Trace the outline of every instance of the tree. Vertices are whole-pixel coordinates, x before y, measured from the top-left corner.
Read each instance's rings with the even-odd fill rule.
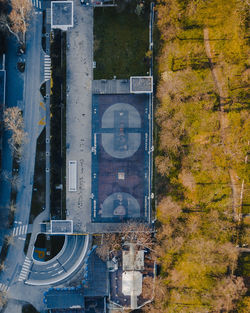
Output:
[[[0,291],[0,309],[2,309],[4,305],[5,305],[7,301],[6,297],[6,293],[2,291]]]
[[[218,282],[214,289],[212,293],[213,300],[212,301],[214,312],[229,312],[235,309],[236,305],[236,301],[240,299],[245,293],[247,289],[244,284],[242,277],[237,277],[232,275],[230,276],[225,278],[219,281]]]
[[[148,299],[148,300],[153,298],[154,294],[154,278],[150,276],[147,276],[143,278],[142,289],[142,296],[144,299]]]
[[[17,157],[21,157],[20,156],[22,152],[21,147],[24,142],[26,138],[26,134],[24,131],[24,123],[21,110],[17,107],[10,107],[12,108],[7,108],[4,112],[4,122],[5,126],[8,130],[12,131],[12,135],[9,141],[10,144],[16,154]]]
[[[137,248],[140,249],[147,248],[151,250],[152,250],[153,246],[152,235],[152,231],[148,225],[144,223],[140,223],[132,221],[133,222],[128,222],[122,226],[121,235],[122,233],[122,238],[124,242],[134,243]]]
[[[102,240],[101,244],[97,247],[96,252],[98,256],[102,259],[106,261],[108,258],[111,252],[113,253],[117,251],[122,249],[122,244],[126,242],[127,243],[132,243],[138,249],[148,248],[152,250],[153,245],[152,236],[152,232],[150,228],[146,224],[142,223],[134,222],[128,222],[123,225],[121,229],[120,233],[106,233],[102,235]]]
[[[0,19],[0,25],[2,29],[6,29],[8,31],[16,37],[20,44],[24,44],[25,42],[25,37],[28,26],[28,22],[30,17],[32,6],[31,2],[28,0],[12,0],[11,5],[12,9],[9,15],[1,14]]]
[[[117,233],[104,233],[106,234],[102,234],[101,244],[99,245],[98,246],[96,250],[97,255],[104,261],[107,261],[108,258],[110,253],[121,249],[121,235]]]
[[[5,236],[5,240],[7,244],[8,245],[13,245],[14,243],[14,236],[12,235],[7,235]]]

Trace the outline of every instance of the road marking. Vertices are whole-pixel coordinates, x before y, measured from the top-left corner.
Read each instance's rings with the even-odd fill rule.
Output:
[[[63,270],[59,271],[57,273],[59,274],[63,272]]]
[[[6,292],[8,291],[10,287],[9,287],[4,284],[0,283],[0,290]]]
[[[12,233],[13,236],[17,236],[24,235],[26,234],[28,229],[28,225],[26,224],[27,225],[22,225],[14,227]]]
[[[58,264],[59,263],[56,263],[51,266],[47,267],[47,269],[56,267]]]
[[[23,237],[18,237],[18,239],[25,241],[27,239]]]
[[[22,269],[19,276],[18,281],[22,281],[26,279],[27,279],[28,275],[29,274],[32,261],[27,257],[26,257],[23,264]]]
[[[45,111],[46,109],[43,102],[40,102],[40,105]]]
[[[44,59],[44,75],[45,81],[49,80],[51,77],[51,59],[49,55],[45,54]]]
[[[46,125],[45,118],[44,116],[38,123],[38,125]]]

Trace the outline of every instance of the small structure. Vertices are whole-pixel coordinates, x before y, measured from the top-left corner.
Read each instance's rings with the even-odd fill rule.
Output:
[[[80,0],[81,4],[85,6],[101,7],[108,6],[116,6],[115,1],[116,0]]]
[[[50,221],[51,225],[51,233],[54,234],[72,234],[73,232],[73,221],[71,220],[52,220]]]
[[[74,161],[70,160],[69,163],[69,191],[77,191],[77,161]]]
[[[51,4],[51,28],[54,29],[60,29],[66,31],[69,27],[73,27],[73,1],[52,1]]]
[[[40,223],[41,227],[41,232],[46,234],[50,234],[57,235],[55,234],[62,235],[68,235],[73,234],[73,221],[71,220],[52,220],[49,222]]]
[[[130,79],[130,92],[133,93],[139,94],[142,93],[152,93],[153,91],[153,77],[151,76],[131,76]]]
[[[109,307],[115,312],[116,308],[120,312],[124,312],[129,309],[132,310],[138,309],[142,307],[153,300],[154,294],[154,287],[155,265],[154,261],[151,258],[149,253],[142,250],[138,251],[134,243],[125,243],[124,246],[128,246],[129,249],[125,248],[118,256],[118,264],[123,264],[115,268],[109,267],[110,279],[110,298]],[[151,299],[144,297],[143,288],[145,289],[144,282],[145,278],[150,278],[152,281]]]

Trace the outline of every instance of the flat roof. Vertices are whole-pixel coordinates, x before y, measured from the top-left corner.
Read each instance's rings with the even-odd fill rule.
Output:
[[[142,292],[142,273],[138,271],[126,271],[122,273],[122,291],[125,296],[133,295],[135,296],[139,296]]]
[[[64,30],[66,30],[70,27],[73,27],[73,1],[52,1],[51,4],[51,29],[56,28]]]
[[[152,93],[153,91],[153,77],[151,76],[131,76],[130,79],[130,92],[133,93]]]
[[[123,271],[128,271],[135,270],[142,271],[144,268],[144,252],[143,250],[137,251],[135,256],[133,255],[131,255],[130,250],[128,251],[123,251],[122,253],[123,267]]]
[[[77,161],[73,161],[71,160],[70,159],[68,168],[69,172],[69,191],[77,191]]]
[[[73,232],[73,221],[71,220],[51,220],[51,233],[56,234],[72,234]]]
[[[75,308],[80,308],[84,307],[84,298],[82,290],[64,290],[60,289],[60,290],[53,289],[48,291],[45,295],[45,302],[46,304],[48,309],[66,309],[74,307]]]

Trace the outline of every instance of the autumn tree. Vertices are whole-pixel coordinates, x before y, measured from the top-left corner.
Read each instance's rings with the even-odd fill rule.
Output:
[[[1,14],[0,19],[0,24],[2,28],[4,28],[16,37],[20,44],[25,44],[25,37],[32,8],[32,3],[28,0],[11,0],[11,11],[9,15]]]
[[[108,233],[102,234],[101,243],[97,246],[96,252],[102,260],[107,260],[110,254],[122,249],[122,245],[125,243],[131,243],[135,245],[133,246],[139,250],[145,248],[152,249],[153,247],[152,232],[150,228],[146,224],[132,221],[134,222],[128,222],[122,225],[120,233]]]
[[[110,253],[113,252],[117,251],[121,249],[121,235],[118,233],[104,233],[106,234],[102,234],[101,241],[101,242],[96,249],[96,252],[99,257],[103,260],[106,261],[109,257]]]
[[[4,112],[4,123],[6,128],[12,132],[12,135],[9,141],[10,144],[17,156],[18,157],[20,157],[21,153],[21,147],[24,142],[26,138],[26,134],[24,130],[24,123],[21,110],[17,107],[10,107],[12,108],[7,108]]]

